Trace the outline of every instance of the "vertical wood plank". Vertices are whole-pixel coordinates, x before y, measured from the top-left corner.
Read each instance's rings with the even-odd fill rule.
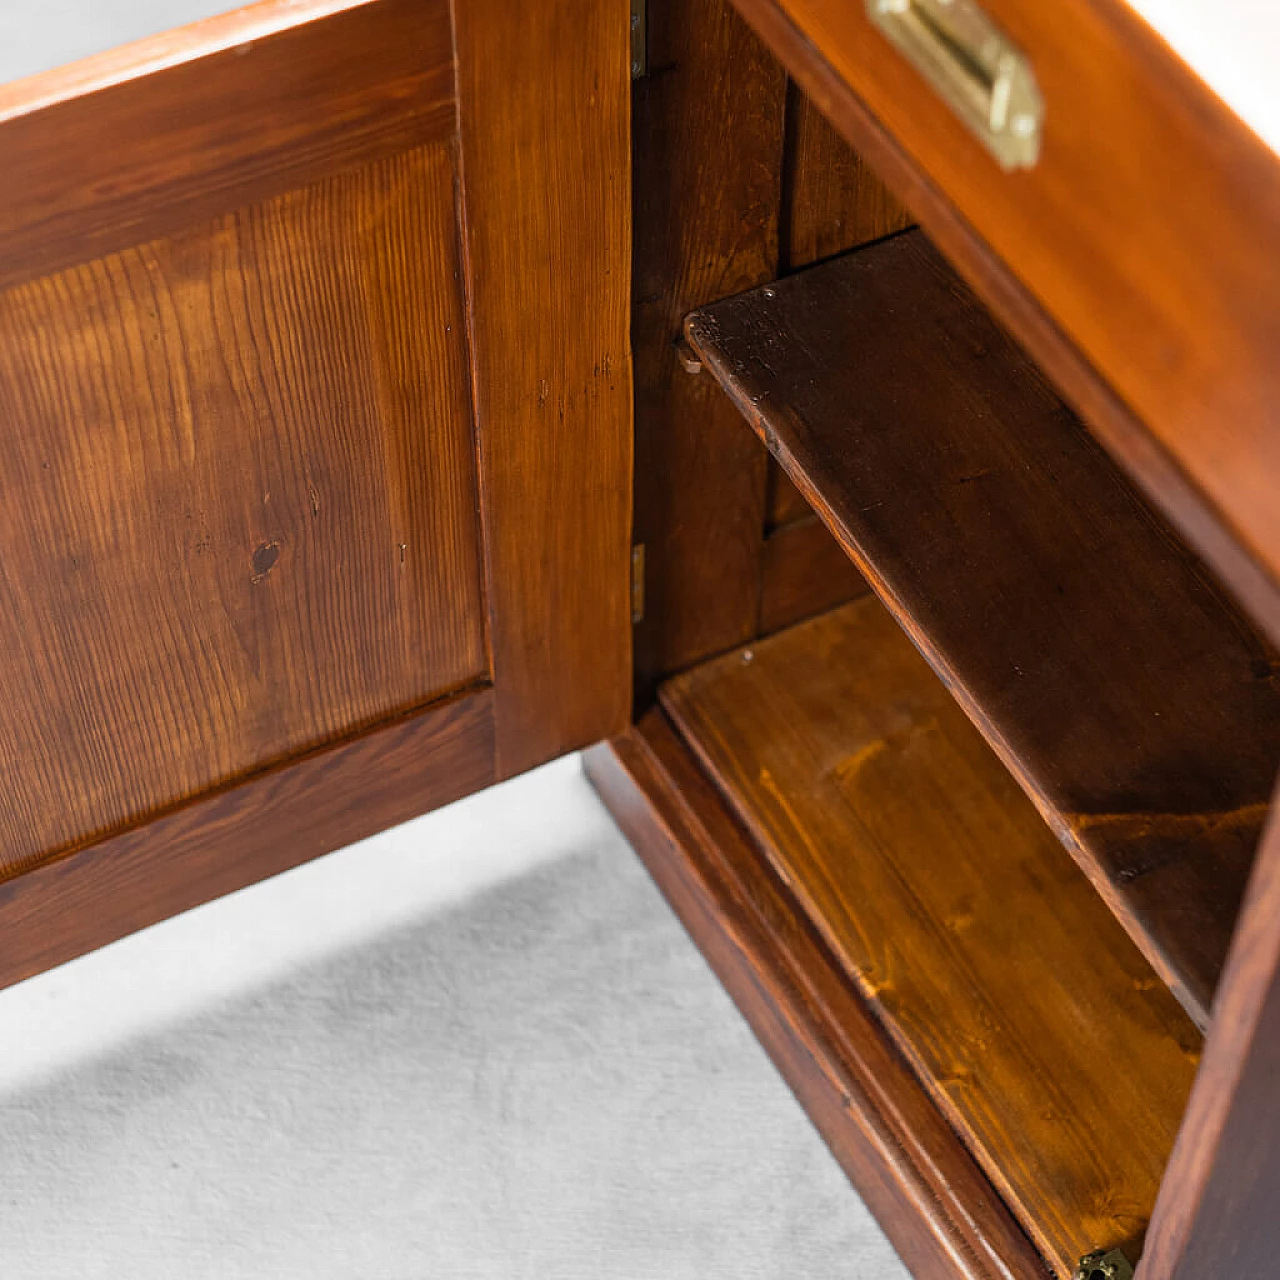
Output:
[[[1280,828],[1273,799],[1271,823],[1263,839],[1228,961],[1219,987],[1203,1061],[1157,1203],[1137,1280],[1273,1280],[1280,1265],[1280,1101]]]
[[[911,218],[876,175],[793,80],[787,83],[786,140],[780,228],[780,276],[827,258],[848,251],[910,226]],[[771,456],[767,483],[765,560],[760,628],[763,633],[776,629],[781,616],[789,622],[819,612],[822,606],[853,598],[866,589],[855,569],[835,563],[836,548],[814,530],[804,535],[813,554],[796,555],[802,539],[791,536],[788,526],[813,520],[811,507]],[[818,560],[834,565],[834,574],[816,567]],[[788,607],[779,613],[777,603],[785,595]]]
[[[787,165],[785,174],[782,249],[782,273],[791,272],[911,226],[911,217],[872,170],[794,82],[789,82],[787,114]]]
[[[674,344],[688,310],[773,278],[777,270],[785,74],[725,0],[649,0],[649,75],[636,83],[634,173],[635,225],[633,338],[636,355],[637,467],[636,538],[646,545],[646,617],[636,631],[636,666],[642,689],[662,675],[753,637],[759,612],[766,455],[707,379],[691,376],[681,367]]]
[[[454,5],[462,160],[462,208],[494,682],[497,690],[497,761],[501,777],[623,729],[629,714],[632,427],[629,321],[630,194],[629,13],[622,0],[574,0],[513,6],[502,0],[469,0]]]

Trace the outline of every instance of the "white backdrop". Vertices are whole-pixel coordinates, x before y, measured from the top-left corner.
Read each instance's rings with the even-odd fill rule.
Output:
[[[907,1280],[905,1271],[585,782],[574,757],[171,921],[0,994],[0,1274],[7,1280],[561,1280]]]

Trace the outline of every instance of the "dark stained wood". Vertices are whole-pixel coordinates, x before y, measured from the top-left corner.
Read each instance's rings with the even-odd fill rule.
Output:
[[[815,262],[881,238],[908,225],[910,219],[873,172],[793,82],[789,83],[780,240],[780,274],[787,274]],[[767,491],[765,564],[761,608],[762,630],[767,632],[827,609],[866,591],[860,576],[849,567],[842,568],[829,536],[811,527],[812,509],[779,464],[770,457]],[[792,533],[784,527],[793,522],[805,522],[806,529]],[[801,591],[812,588],[807,598]]]
[[[783,179],[779,274],[785,274],[881,238],[908,225],[910,219],[872,171],[794,83],[787,84],[786,150]],[[766,525],[769,530],[813,515],[810,506],[779,466],[771,458],[767,500]],[[778,548],[766,555],[778,556]]]
[[[765,540],[759,634],[769,634],[867,593],[870,588],[839,544],[817,517],[810,512],[807,518],[794,521],[773,531]]]
[[[1275,1212],[1280,1199],[1280,951],[1280,824],[1273,818],[1263,842],[1217,1000],[1202,1067],[1161,1193],[1142,1265],[1141,1280],[1200,1280],[1220,1276],[1235,1280],[1273,1280],[1280,1255],[1280,1223]]]
[[[388,0],[300,3],[267,1],[57,71],[0,87],[0,171],[5,177],[0,209],[0,287],[174,232],[338,172],[454,133],[455,113],[448,0]]]
[[[832,0],[735,0],[738,6],[807,92],[878,172],[1125,465],[1265,627],[1280,642],[1280,510],[1270,481],[1280,463],[1273,424],[1280,380],[1280,258],[1256,252],[1280,236],[1280,163],[1120,0],[1090,0],[1072,7],[1068,22],[1056,7],[997,0],[984,7],[1031,54],[1049,105],[1042,163],[1033,172],[1004,176],[920,78],[867,23],[863,6]]]
[[[1144,505],[1088,434],[918,233],[909,233],[691,316],[689,338],[1016,775],[1201,1026],[1205,1025],[1280,759],[1280,670],[1274,653],[1228,604],[1202,567]]]
[[[803,495],[774,459],[770,457],[766,490],[766,537],[775,530],[792,523],[806,520],[814,515],[812,509]]]
[[[466,264],[493,673],[497,694],[497,772],[504,777],[621,730],[630,719],[631,605],[632,382],[629,337],[630,183],[629,176],[630,69],[628,25],[614,0],[565,0],[552,13],[540,5],[512,7],[503,0],[470,0],[456,11]]]
[[[586,771],[657,882],[917,1280],[1043,1280],[1045,1267],[1003,1204],[808,923],[801,908],[748,841],[664,718],[655,710],[626,735],[589,751]]]
[[[907,228],[913,219],[906,209],[893,197],[879,177],[794,82],[788,85],[787,151],[782,228],[781,274],[786,274]]]
[[[493,694],[478,689],[374,729],[364,735],[302,757],[179,808],[137,829],[128,831],[0,884],[0,986],[7,986],[158,921],[282,871],[477,790],[493,781]]]
[[[943,1110],[1058,1274],[1066,1278],[1084,1253],[1141,1239],[1193,1080],[1201,1037],[956,703],[881,605],[869,597],[677,676],[662,688],[664,707]]]
[[[0,293],[0,761],[0,877],[281,759],[310,749],[488,676],[462,302],[459,285],[452,148],[437,144],[365,167],[179,233]]]
[[[758,617],[767,456],[708,382],[685,373],[674,345],[688,309],[777,275],[786,76],[725,0],[650,0],[648,7],[649,74],[635,84],[633,144],[634,244],[632,340],[636,359],[636,541],[646,545],[646,616],[636,630],[636,668],[642,693],[661,675],[752,638]]]

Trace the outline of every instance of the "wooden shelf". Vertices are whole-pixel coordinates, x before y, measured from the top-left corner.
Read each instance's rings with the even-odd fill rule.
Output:
[[[1141,1241],[1192,1083],[1201,1041],[1198,1032],[957,704],[876,599],[868,597],[680,675],[663,687],[662,704],[706,770],[1043,1255],[1063,1277],[1087,1251]]]
[[[1205,570],[1140,498],[1068,409],[919,233],[912,232],[696,312],[686,321],[687,338],[1019,781],[1198,1024],[1204,1028],[1280,761],[1280,670],[1274,653],[1229,603]]]

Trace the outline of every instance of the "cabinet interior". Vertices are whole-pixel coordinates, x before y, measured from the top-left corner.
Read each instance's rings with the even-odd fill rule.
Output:
[[[1274,649],[918,230],[873,193],[875,180],[832,134],[816,161],[803,140],[824,128],[813,108],[787,87],[778,264],[772,277],[688,307],[680,376],[701,386],[682,425],[724,469],[705,501],[737,502],[743,431],[755,433],[771,460],[755,472],[758,553],[735,562],[712,545],[703,557],[726,581],[702,594],[712,622],[752,572],[758,610],[749,625],[704,626],[700,652],[670,653],[655,682],[657,702],[749,838],[1055,1273],[1069,1277],[1084,1253],[1119,1247],[1136,1260],[1183,1114],[1280,761],[1280,671]],[[708,572],[657,558],[657,608],[679,596],[670,580]],[[640,373],[636,424],[642,436],[653,419]],[[843,174],[845,197],[819,187],[822,173]],[[738,410],[737,439],[723,418],[725,403]]]

